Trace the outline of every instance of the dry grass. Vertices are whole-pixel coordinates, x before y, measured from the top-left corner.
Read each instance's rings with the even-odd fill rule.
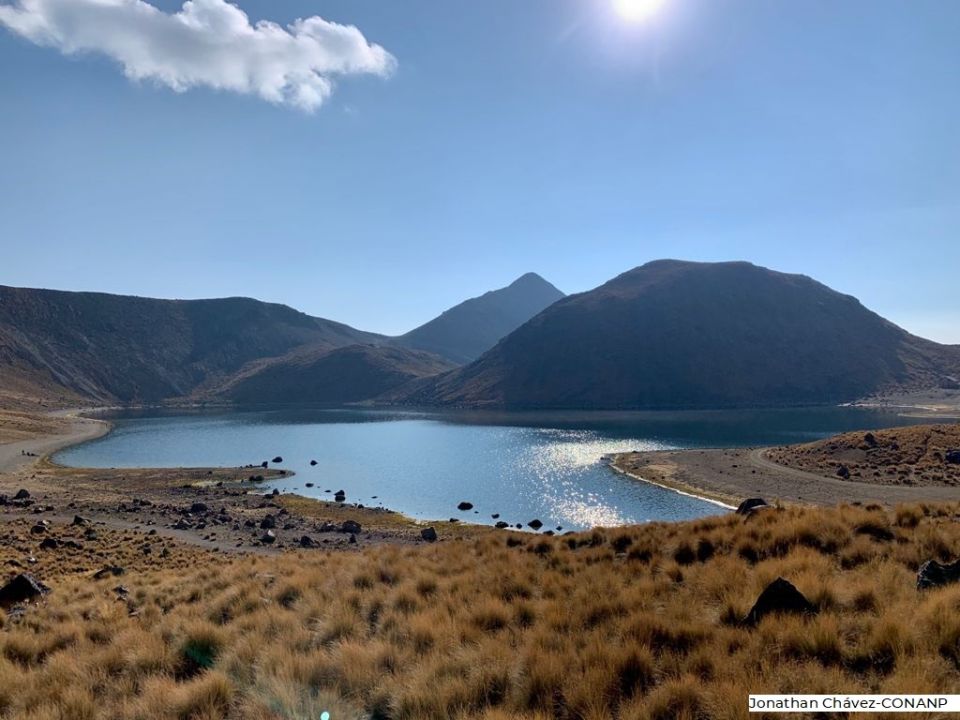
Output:
[[[916,566],[930,557],[948,559],[960,554],[959,504],[905,508],[781,509],[745,519],[734,515],[681,524],[656,524],[553,538],[501,533],[425,546],[381,546],[354,553],[314,553],[228,558],[194,551],[206,561],[139,569],[121,579],[130,591],[125,601],[117,600],[113,581],[94,581],[74,568],[46,567],[43,578],[55,591],[17,622],[5,620],[0,635],[0,716],[19,718],[203,719],[222,718],[315,718],[325,709],[335,718],[426,719],[746,719],[747,692],[960,692],[960,586],[920,593],[915,590]],[[752,630],[737,625],[763,587],[779,575],[791,580],[820,610],[816,617],[770,616]],[[5,561],[15,550],[2,546],[0,558]]]

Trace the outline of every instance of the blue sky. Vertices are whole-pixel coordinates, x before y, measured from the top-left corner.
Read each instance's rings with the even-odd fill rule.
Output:
[[[201,68],[188,43],[158,44],[161,62],[202,79],[178,93],[157,79],[130,80],[118,62],[97,51],[63,54],[76,18],[59,28],[67,39],[41,42],[0,24],[0,283],[172,297],[254,296],[379,332],[404,332],[455,303],[535,270],[566,292],[584,291],[631,267],[662,257],[704,260],[740,259],[813,276],[921,335],[960,344],[960,4],[951,0],[667,0],[658,14],[642,23],[628,23],[611,9],[611,0],[341,0],[239,0],[252,21],[267,19],[283,25],[312,16],[356,27],[362,35],[340,43],[348,70],[314,82],[308,95],[275,97],[267,79],[250,88],[212,89],[233,67]],[[57,0],[0,0],[1,7],[52,7]],[[182,3],[153,0],[160,11],[177,12]]]

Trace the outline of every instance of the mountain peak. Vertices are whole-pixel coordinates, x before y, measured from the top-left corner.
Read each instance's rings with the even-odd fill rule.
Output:
[[[460,364],[472,361],[491,348],[501,339],[564,296],[562,292],[536,273],[528,272],[504,287],[467,300],[446,311],[436,318],[397,339],[403,346],[428,351]]]

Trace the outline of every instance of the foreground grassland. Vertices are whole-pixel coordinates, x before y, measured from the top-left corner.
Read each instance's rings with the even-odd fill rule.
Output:
[[[733,515],[680,524],[657,524],[560,537],[499,533],[426,545],[381,545],[350,552],[326,550],[228,556],[159,540],[168,553],[140,551],[145,535],[107,531],[75,555],[61,551],[31,567],[53,591],[19,617],[4,615],[0,632],[0,716],[32,719],[110,719],[316,718],[326,709],[334,718],[641,719],[746,718],[747,692],[960,692],[960,586],[917,592],[915,570],[927,558],[952,559],[960,552],[960,503],[927,506],[768,510],[746,518]],[[779,575],[793,582],[819,610],[815,616],[769,616],[753,629],[738,624],[762,589]],[[21,563],[29,536],[13,528],[0,545],[0,561]],[[94,580],[91,571],[115,561],[128,567],[124,576]]]

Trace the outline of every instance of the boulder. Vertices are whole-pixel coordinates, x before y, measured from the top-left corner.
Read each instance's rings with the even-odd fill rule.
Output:
[[[271,530],[267,530],[261,537],[261,542],[268,544],[274,543],[276,539],[275,533]]]
[[[960,464],[960,449],[954,449],[946,452],[945,457],[946,462],[950,464]]]
[[[340,532],[354,534],[359,534],[362,530],[360,523],[356,521],[352,520],[346,520],[341,524],[340,528]]]
[[[20,489],[13,497],[14,500],[20,500],[30,498],[30,493],[25,489]]]
[[[33,534],[41,534],[46,533],[47,529],[46,525],[42,523],[39,523],[30,528],[32,529],[29,531]]]
[[[277,456],[273,458],[272,462],[276,464],[277,463],[281,463],[283,462],[283,458],[281,456]]]
[[[344,502],[346,498],[345,490],[338,490],[335,494],[335,502]]]
[[[538,519],[534,519],[529,522],[528,525],[531,529],[538,530],[543,527],[543,522]]]
[[[349,543],[352,544],[356,544],[357,542],[357,538],[355,534],[351,534],[349,538]]]
[[[310,463],[311,466],[315,466],[319,463],[315,460],[311,460]]]
[[[208,512],[208,507],[205,503],[201,502],[194,502],[191,506],[189,512],[192,514],[200,514]]]
[[[8,607],[14,604],[32,600],[50,592],[50,588],[46,586],[29,573],[22,573],[17,575],[0,589],[0,605]]]
[[[76,526],[83,526],[88,524],[88,520],[78,515],[75,515],[71,525]]]
[[[276,527],[276,520],[272,514],[267,514],[260,523],[259,527],[264,530],[275,529]]]
[[[98,580],[109,577],[118,577],[125,574],[125,568],[118,566],[112,566],[108,565],[93,574],[93,579]]]
[[[770,506],[763,498],[748,498],[740,503],[735,512],[739,515],[749,515],[758,509],[770,508]]]
[[[186,530],[191,529],[192,525],[182,518],[173,525],[173,529],[180,530]]]
[[[472,503],[466,501],[462,501],[457,506],[458,510],[463,511],[468,511],[474,508]]]
[[[431,527],[427,527],[422,529],[420,535],[423,540],[429,542],[435,542],[438,538],[435,528]]]
[[[839,477],[843,479],[849,479],[850,475],[849,468],[845,465],[841,464],[837,469],[836,474]]]
[[[316,543],[309,535],[304,535],[300,538],[299,543],[300,547],[305,548],[312,548],[316,547]]]
[[[59,543],[57,539],[52,537],[47,537],[41,542],[39,546],[41,550],[54,550],[59,547]]]
[[[938,587],[957,582],[960,578],[960,559],[951,564],[942,564],[935,560],[931,559],[922,564],[918,571],[917,578],[917,590],[923,590]]]
[[[496,528],[500,529],[504,529],[509,527],[509,523],[508,523],[504,521],[498,521],[495,525]]]
[[[752,626],[757,624],[764,617],[773,613],[816,614],[816,609],[794,585],[780,576],[764,589],[749,612],[742,620],[743,625]]]
[[[264,469],[267,469],[269,464],[267,461],[263,461],[260,466]]]

